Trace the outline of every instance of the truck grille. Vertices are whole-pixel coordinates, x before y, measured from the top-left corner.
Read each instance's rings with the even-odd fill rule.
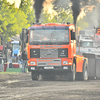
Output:
[[[58,58],[58,49],[40,49],[40,57],[43,58]]]
[[[37,66],[61,66],[61,59],[38,59],[37,62]]]
[[[68,49],[66,48],[62,49],[30,49],[30,58],[67,58],[68,56]]]

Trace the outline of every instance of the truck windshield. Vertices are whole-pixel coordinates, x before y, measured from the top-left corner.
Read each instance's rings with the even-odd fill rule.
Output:
[[[93,47],[93,42],[85,41],[86,42],[82,41],[80,44],[80,47]]]
[[[20,50],[20,46],[17,44],[13,44],[13,50],[17,50],[15,49]]]
[[[30,36],[29,41],[30,45],[40,45],[44,44],[42,45],[46,44],[44,45],[48,44],[52,45],[53,44],[61,45],[65,44],[69,44],[69,30],[30,30]]]

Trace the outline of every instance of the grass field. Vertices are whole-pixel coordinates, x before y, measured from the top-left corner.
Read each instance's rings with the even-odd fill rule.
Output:
[[[17,72],[0,72],[0,74],[15,74],[19,72]]]

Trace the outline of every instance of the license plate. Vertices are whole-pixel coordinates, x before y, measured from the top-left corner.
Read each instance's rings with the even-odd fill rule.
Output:
[[[54,69],[54,67],[44,67],[44,69]]]
[[[31,70],[35,70],[35,67],[31,67]]]
[[[63,69],[68,69],[68,67],[63,67]]]

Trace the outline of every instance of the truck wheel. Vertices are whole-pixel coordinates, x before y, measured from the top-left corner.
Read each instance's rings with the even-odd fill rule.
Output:
[[[68,71],[67,77],[68,81],[74,81],[75,79],[75,64],[73,62],[73,70],[69,72]]]
[[[39,79],[39,75],[37,73],[33,72],[31,72],[31,76],[32,80],[38,80]]]
[[[79,80],[84,81],[88,80],[88,73],[86,61],[83,66],[83,72],[81,74],[80,72],[76,73],[76,80]]]
[[[88,80],[88,73],[86,61],[83,68],[82,76],[82,80],[86,80],[84,81]]]

